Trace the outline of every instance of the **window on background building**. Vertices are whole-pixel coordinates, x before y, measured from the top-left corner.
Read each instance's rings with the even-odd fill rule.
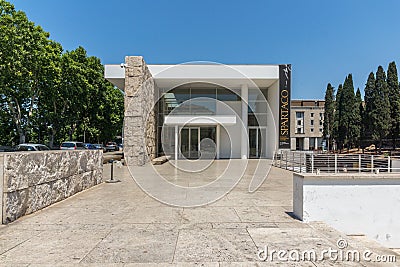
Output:
[[[321,126],[323,126],[323,121],[321,119],[319,122],[320,127]]]
[[[313,133],[314,132],[314,128],[312,128],[309,130]]]
[[[323,129],[321,128],[319,128],[319,132],[322,133]]]
[[[297,128],[297,132],[298,134],[302,134],[303,132],[303,128]]]
[[[297,123],[297,125],[301,125],[301,120],[298,120]]]
[[[322,118],[323,120],[323,113],[321,113],[319,115],[321,120]]]
[[[314,113],[311,113],[310,116],[313,117],[314,117]]]
[[[299,119],[303,119],[304,117],[304,112],[296,112],[296,118]]]
[[[314,126],[314,120],[311,120],[310,122],[311,126]]]

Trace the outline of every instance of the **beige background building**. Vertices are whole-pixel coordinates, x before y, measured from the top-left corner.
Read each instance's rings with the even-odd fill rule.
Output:
[[[291,100],[291,150],[313,150],[322,149],[323,133],[324,107],[325,100]]]

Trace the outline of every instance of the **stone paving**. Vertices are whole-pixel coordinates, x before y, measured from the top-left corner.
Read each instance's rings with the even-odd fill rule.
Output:
[[[131,177],[127,167],[116,168],[116,176],[122,183],[99,185],[36,213],[23,217],[11,224],[0,227],[0,266],[76,266],[152,266],[156,265],[173,266],[311,266],[400,266],[393,263],[346,262],[327,260],[320,261],[282,262],[277,259],[261,262],[257,256],[258,249],[267,246],[271,250],[313,250],[320,252],[325,249],[337,249],[337,241],[342,238],[348,242],[348,249],[369,250],[374,252],[371,257],[378,255],[396,255],[399,263],[400,255],[362,236],[346,236],[322,223],[306,224],[292,218],[292,176],[290,172],[276,168],[272,168],[269,178],[255,193],[248,193],[247,189],[252,175],[251,167],[243,178],[231,192],[218,201],[204,207],[194,208],[180,208],[168,206],[157,201],[142,192]],[[174,174],[179,183],[184,183],[181,176],[177,177],[173,168],[168,163],[155,168],[173,180]],[[105,165],[105,180],[109,174],[109,165]],[[208,173],[202,177],[207,180],[213,173]],[[189,183],[194,182],[193,177],[189,177]],[[223,164],[222,160],[213,164]],[[210,168],[210,172],[219,168]],[[200,175],[195,179],[202,179]]]

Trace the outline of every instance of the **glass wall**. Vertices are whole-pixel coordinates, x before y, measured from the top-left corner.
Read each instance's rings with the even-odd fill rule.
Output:
[[[267,126],[267,115],[268,111],[267,98],[267,93],[268,93],[267,89],[249,89],[248,94],[248,125],[251,126]]]
[[[207,88],[200,88],[195,86],[191,87],[178,87],[164,93],[158,103],[158,137],[159,135],[158,144],[158,154],[163,155],[162,141],[172,142],[171,137],[173,137],[172,130],[168,129],[168,136],[161,137],[161,132],[163,125],[165,116],[170,115],[216,115],[217,111],[217,101],[229,102],[234,101],[240,102],[241,100],[240,96],[229,89],[223,88],[212,88],[207,84]],[[160,139],[166,139],[163,141]],[[163,146],[169,146],[165,144]]]

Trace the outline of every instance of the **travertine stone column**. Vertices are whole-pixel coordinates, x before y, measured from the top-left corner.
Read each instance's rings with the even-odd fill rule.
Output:
[[[146,64],[141,56],[129,56],[124,59],[126,64],[125,71],[125,113],[124,136],[124,153],[126,164],[132,166],[139,166],[144,164],[152,159],[156,156],[156,113],[155,104],[157,100],[158,91],[150,72]]]

